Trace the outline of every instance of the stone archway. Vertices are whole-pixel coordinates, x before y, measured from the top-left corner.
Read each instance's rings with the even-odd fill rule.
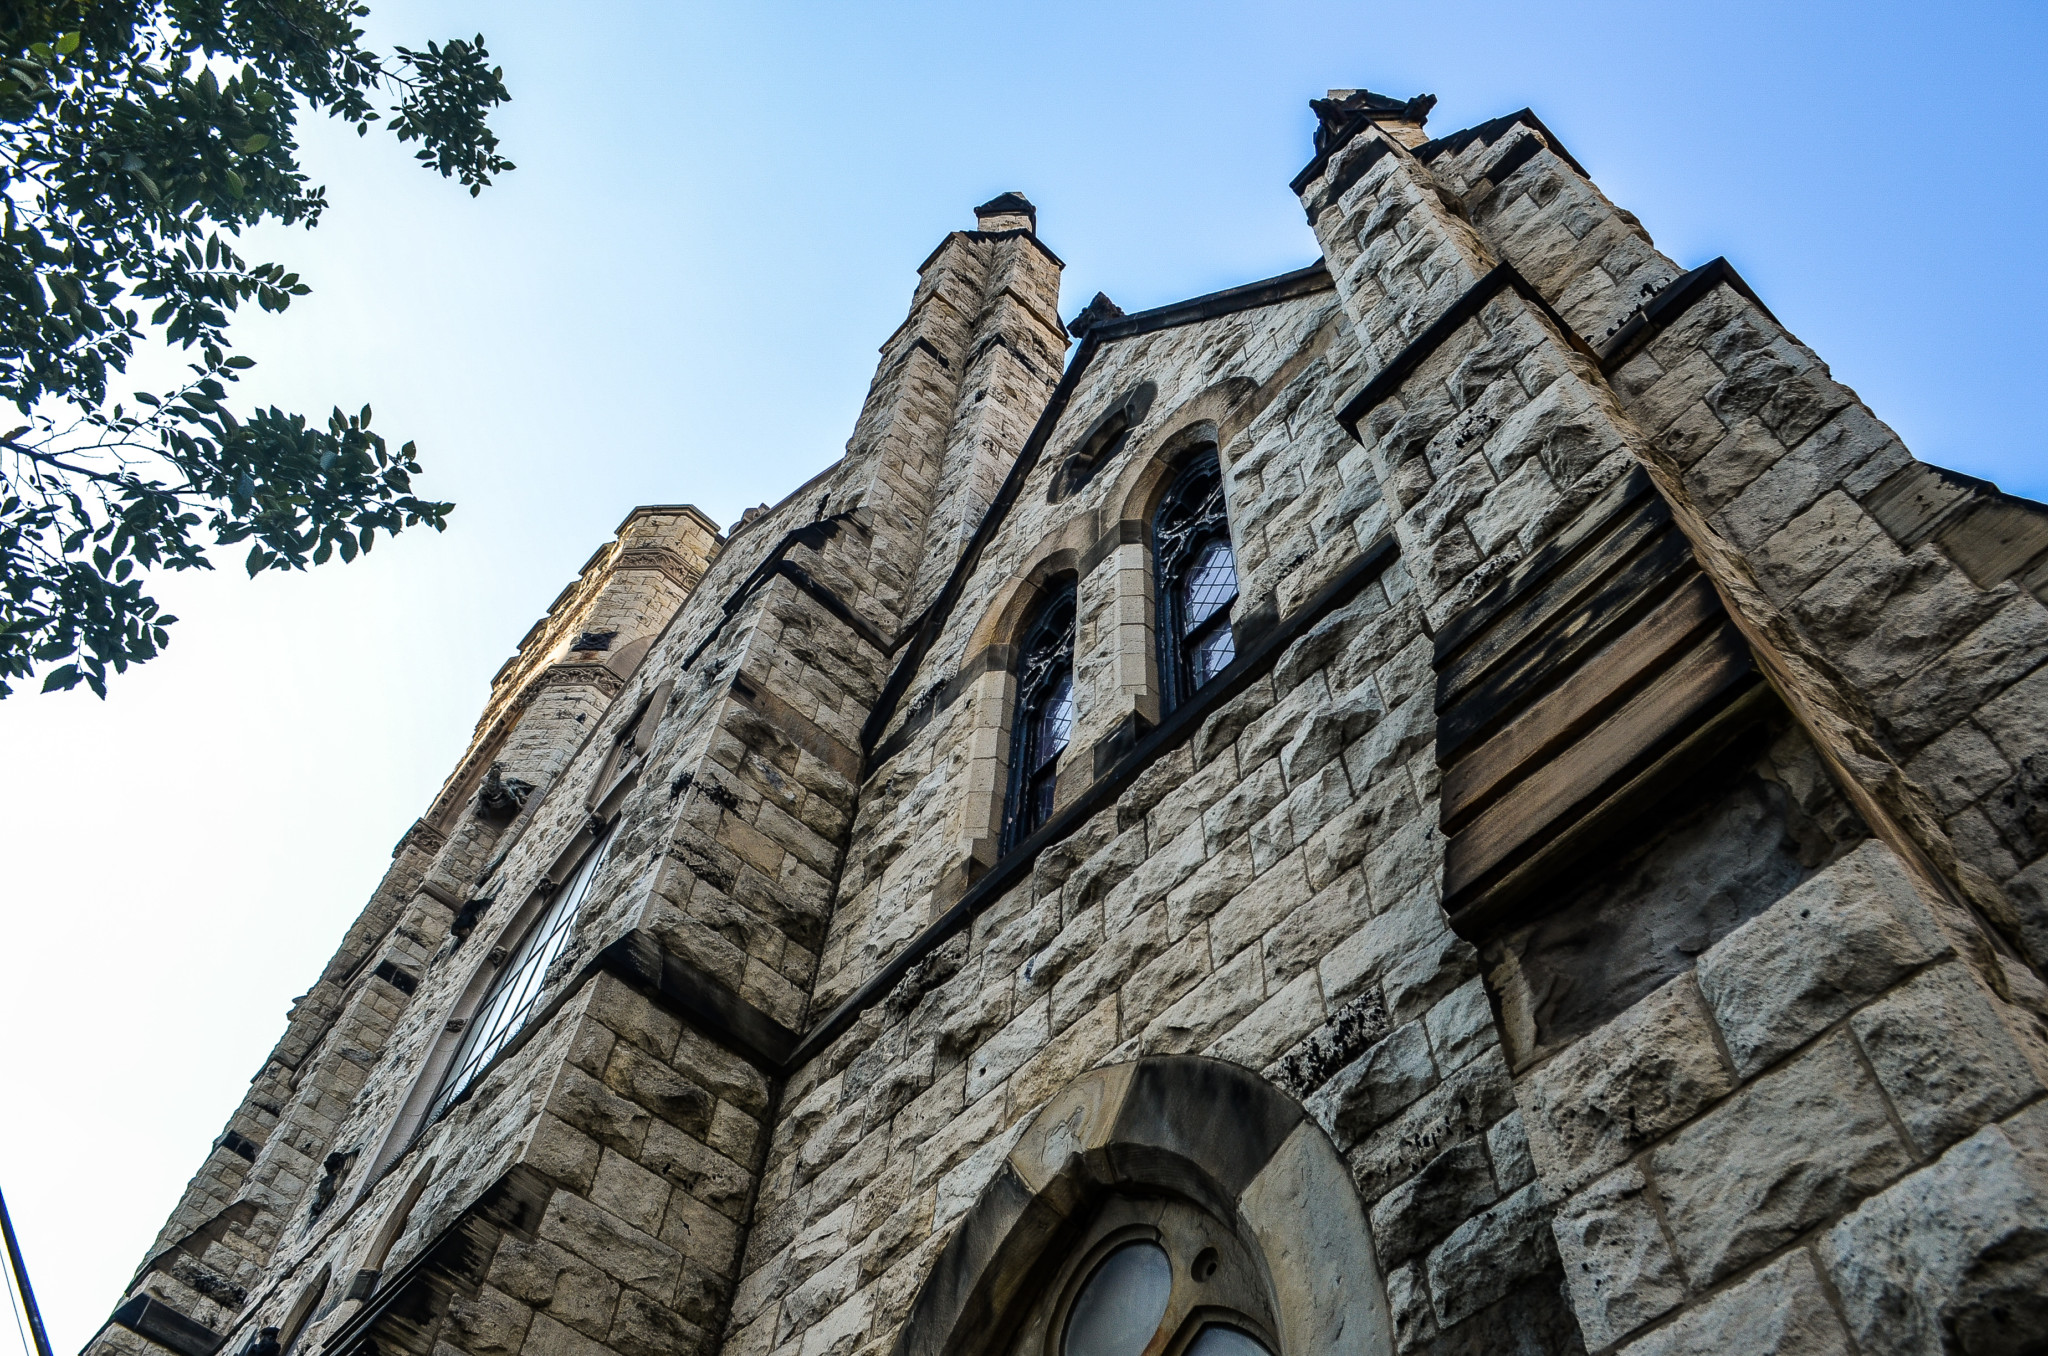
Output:
[[[942,1250],[893,1349],[895,1356],[956,1356],[981,1351],[1019,1310],[1034,1303],[1049,1258],[1109,1193],[1136,1189],[1171,1193],[1236,1223],[1263,1254],[1279,1316],[1280,1356],[1315,1356],[1336,1352],[1388,1356],[1393,1350],[1389,1310],[1363,1207],[1338,1152],[1299,1103],[1248,1069],[1207,1057],[1155,1057],[1090,1071],[1055,1096],[1026,1123],[1012,1149]]]

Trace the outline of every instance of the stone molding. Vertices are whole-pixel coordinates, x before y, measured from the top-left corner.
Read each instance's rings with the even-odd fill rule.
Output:
[[[982,1337],[1007,1335],[1019,1312],[1038,1298],[1026,1281],[1038,1263],[1116,1191],[1165,1192],[1186,1197],[1247,1233],[1263,1252],[1278,1301],[1284,1350],[1392,1356],[1392,1326],[1371,1234],[1353,1182],[1335,1148],[1299,1103],[1247,1068],[1204,1056],[1161,1056],[1093,1070],[1067,1086],[1031,1117],[938,1256],[892,1349],[892,1356],[979,1356]]]

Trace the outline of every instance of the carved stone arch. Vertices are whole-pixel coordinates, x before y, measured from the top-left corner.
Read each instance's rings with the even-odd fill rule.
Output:
[[[1388,1356],[1394,1351],[1388,1305],[1364,1210],[1345,1165],[1324,1133],[1296,1101],[1247,1068],[1207,1057],[1170,1055],[1097,1069],[1072,1082],[1029,1119],[1009,1153],[942,1248],[893,1349],[893,1356],[999,1356],[1019,1317],[1037,1303],[1052,1260],[1075,1240],[1101,1202],[1122,1191],[1181,1197],[1240,1227],[1263,1256],[1278,1315],[1279,1356],[1320,1356],[1328,1351]]]
[[[1028,625],[1048,583],[1064,576],[1079,574],[1088,535],[1085,518],[1071,520],[1038,544],[1024,562],[998,585],[968,641],[966,649],[970,664],[991,647],[1014,645],[1023,628]]]
[[[1079,576],[1088,523],[1084,514],[1045,539],[996,590],[969,639],[967,657],[954,681],[968,698],[966,737],[968,758],[967,793],[959,802],[957,857],[933,898],[934,909],[946,908],[1000,853],[1003,817],[1009,784],[1013,710],[1017,691],[1014,671],[1019,639],[1036,618],[1054,583]]]
[[[1126,461],[1105,503],[1105,523],[1146,523],[1176,462],[1192,448],[1206,444],[1218,446],[1226,473],[1231,462],[1227,451],[1250,421],[1249,401],[1258,388],[1249,378],[1233,377],[1213,384],[1152,423],[1155,432],[1145,434]]]

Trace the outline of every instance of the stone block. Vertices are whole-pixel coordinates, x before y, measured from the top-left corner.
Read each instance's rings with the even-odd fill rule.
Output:
[[[606,1150],[587,1197],[595,1204],[646,1233],[656,1234],[666,1210],[670,1189],[662,1177],[614,1150]]]
[[[660,1121],[651,1127],[639,1161],[704,1203],[736,1220],[742,1217],[753,1177],[745,1168],[722,1153]]]
[[[1938,1161],[1866,1201],[1821,1238],[1818,1250],[1855,1339],[1865,1356],[1920,1356],[1924,1353],[2022,1353],[2038,1350],[2042,1333],[2048,1333],[2048,1109],[2038,1105],[2003,1125],[1988,1126],[1948,1150]]]
[[[1088,1069],[1100,1062],[1115,1045],[1119,1035],[1116,997],[1112,993],[1058,1034],[1014,1072],[1010,1088],[1011,1105],[1019,1111],[1042,1102]]]
[[[485,1285],[473,1296],[455,1295],[449,1303],[448,1320],[463,1352],[475,1356],[515,1356],[520,1350],[530,1328],[532,1313],[527,1307],[494,1286]]]
[[[1475,977],[1428,1009],[1425,1021],[1437,1066],[1444,1072],[1455,1070],[1486,1050],[1499,1044],[1492,1010],[1482,982]]]
[[[1469,1141],[1456,1145],[1425,1164],[1413,1177],[1381,1198],[1371,1209],[1370,1222],[1375,1247],[1383,1265],[1396,1266],[1435,1243],[1453,1228],[1493,1203],[1499,1196],[1482,1142]]]
[[[1946,945],[1917,888],[1888,846],[1871,839],[1797,887],[1767,911],[1738,928],[1703,954],[1697,964],[1698,981],[1740,1074],[1747,1077],[1776,1061],[1943,951]]]
[[[1304,854],[1297,853],[1274,863],[1212,917],[1207,928],[1213,963],[1219,965],[1256,941],[1307,902],[1313,894],[1306,875]]]
[[[620,1285],[592,1263],[545,1239],[523,1240],[514,1237],[503,1241],[490,1261],[490,1285],[591,1337],[603,1338],[622,1290]]]
[[[1246,946],[1236,957],[1210,972],[1197,985],[1144,1027],[1140,1047],[1146,1054],[1181,1054],[1199,1050],[1256,1009],[1264,998],[1265,991],[1258,948]]]
[[[1547,1187],[1560,1194],[1572,1192],[1613,1168],[1735,1087],[1735,1081],[1715,1045],[1690,974],[1669,982],[1523,1079],[1518,1094],[1534,1161]]]
[[[1437,1084],[1438,1080],[1423,1024],[1413,1020],[1377,1042],[1335,1076],[1307,1102],[1307,1110],[1329,1134],[1340,1151],[1348,1149],[1372,1131],[1394,1117]]]
[[[1045,1045],[1050,1035],[1050,1001],[1048,997],[1029,1005],[973,1052],[969,1059],[966,1094],[969,1101],[976,1101],[1007,1078],[1022,1064]]]
[[[1939,813],[1946,817],[1964,810],[2013,776],[2012,766],[1983,732],[1966,722],[1957,725],[1924,749],[1907,765],[1906,772],[1930,794]]]
[[[606,1276],[661,1297],[672,1293],[680,1273],[680,1257],[675,1249],[584,1199],[558,1190],[550,1201],[538,1231],[540,1238],[556,1243],[598,1268]]]
[[[1268,961],[1265,973],[1267,994],[1257,1007],[1213,1042],[1204,1053],[1252,1068],[1265,1068],[1321,1026],[1328,1015],[1317,977],[1309,970],[1284,983],[1273,972]]]
[[[1796,1251],[1682,1315],[1676,1321],[1623,1349],[1621,1356],[1717,1356],[1737,1352],[1749,1356],[1848,1356],[1851,1350],[1807,1252]]]
[[[1542,1189],[1533,1183],[1461,1225],[1429,1255],[1426,1268],[1438,1323],[1447,1326],[1467,1318],[1558,1263]]]
[[[1356,1183],[1367,1202],[1374,1201],[1418,1171],[1423,1165],[1458,1142],[1483,1136],[1487,1128],[1514,1109],[1514,1086],[1501,1059],[1490,1053],[1448,1077],[1394,1118],[1367,1135],[1348,1154]]]
[[[1706,1285],[1759,1258],[1829,1216],[1892,1181],[1910,1166],[1911,1158],[1894,1131],[1878,1089],[1856,1055],[1847,1032],[1838,1032],[1793,1062],[1762,1077],[1654,1151],[1651,1163],[1681,1261],[1696,1284]]]
[[[596,1140],[554,1115],[544,1113],[536,1119],[522,1159],[562,1185],[580,1193],[586,1191],[595,1174],[603,1149]]]
[[[1762,582],[1782,603],[1800,595],[1841,563],[1874,541],[1882,529],[1854,500],[1840,490],[1832,490],[1770,537],[1752,557]]]
[[[1999,1003],[1960,961],[1930,969],[1852,1018],[1851,1027],[1919,1154],[1933,1154],[2043,1091],[2043,1059],[2048,1047],[2039,1016]]]
[[[1608,1347],[1677,1306],[1686,1297],[1687,1287],[1647,1194],[1647,1185],[1640,1167],[1630,1163],[1578,1192],[1556,1210],[1552,1225],[1569,1293],[1589,1347]]]
[[[1536,1174],[1520,1112],[1516,1112],[1506,1116],[1487,1131],[1486,1139],[1497,1182],[1503,1191],[1513,1191],[1535,1179]]]
[[[711,1345],[709,1333],[686,1319],[669,1307],[637,1291],[628,1290],[623,1296],[605,1342],[621,1356],[678,1356],[707,1351]]]
[[[546,1107],[557,1118],[602,1144],[632,1155],[638,1153],[652,1118],[644,1107],[619,1095],[575,1066],[563,1067]]]

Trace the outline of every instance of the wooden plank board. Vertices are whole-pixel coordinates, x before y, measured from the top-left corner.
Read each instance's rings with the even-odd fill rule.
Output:
[[[1556,570],[1561,569],[1580,548],[1610,529],[1618,516],[1652,493],[1652,486],[1644,469],[1638,465],[1601,495],[1557,535],[1514,568],[1509,577],[1461,610],[1436,636],[1433,659],[1439,670],[1464,644]]]
[[[1655,605],[1698,573],[1688,541],[1668,527],[1663,536],[1577,601],[1571,610],[1552,617],[1549,625],[1494,665],[1487,677],[1451,704],[1439,706],[1437,757],[1440,766],[1448,765],[1468,743],[1501,725],[1551,685],[1569,675],[1583,659],[1638,622]]]
[[[1665,813],[1667,798],[1729,758],[1748,759],[1756,756],[1745,737],[1760,735],[1773,713],[1783,711],[1775,691],[1757,674],[1735,696],[1681,741],[1597,801],[1591,808],[1548,836],[1542,845],[1514,866],[1466,894],[1445,898],[1451,926],[1462,937],[1482,946],[1494,932],[1542,911],[1542,900],[1525,910],[1518,907],[1615,838],[1645,829],[1646,821]]]
[[[1561,616],[1569,614],[1580,602],[1660,536],[1671,531],[1669,510],[1662,500],[1655,498],[1620,519],[1609,533],[1514,606],[1500,615],[1491,626],[1474,637],[1462,652],[1439,669],[1437,689],[1440,710],[1485,678],[1508,655]]]
[[[1447,896],[1463,891],[1551,827],[1568,819],[1577,807],[1689,724],[1706,708],[1754,672],[1754,662],[1745,642],[1730,622],[1723,624],[1589,733],[1528,776],[1451,839],[1446,849],[1445,888]]]
[[[1718,595],[1704,575],[1696,578],[1582,664],[1573,674],[1498,731],[1463,754],[1443,775],[1440,806],[1443,828],[1448,834],[1533,768],[1585,732],[1652,675],[1691,645],[1702,629],[1725,614]]]

